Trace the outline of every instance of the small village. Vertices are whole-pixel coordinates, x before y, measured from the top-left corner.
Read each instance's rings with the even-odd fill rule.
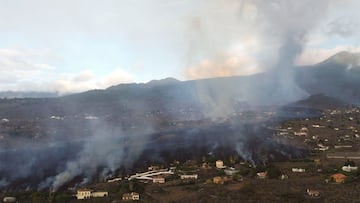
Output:
[[[273,139],[280,143],[296,146],[305,149],[309,152],[306,157],[280,162],[267,163],[258,165],[242,160],[239,156],[219,157],[212,155],[205,156],[197,160],[189,160],[181,162],[175,160],[171,163],[153,163],[144,168],[139,168],[136,173],[110,177],[89,185],[80,186],[55,193],[49,193],[37,192],[38,197],[54,196],[55,202],[109,202],[113,203],[134,201],[139,202],[220,202],[228,200],[237,201],[255,201],[278,202],[284,201],[301,202],[327,201],[332,202],[352,202],[360,199],[360,172],[357,168],[360,164],[360,139],[359,135],[360,127],[360,108],[347,108],[345,109],[335,109],[323,111],[321,117],[297,119],[286,121],[274,129]],[[3,202],[17,202],[15,198],[21,199],[17,193],[10,193],[3,195]]]

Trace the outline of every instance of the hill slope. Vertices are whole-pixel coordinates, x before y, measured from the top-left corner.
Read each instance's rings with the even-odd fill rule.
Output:
[[[304,67],[296,67],[292,75],[278,79],[274,79],[277,75],[273,73],[262,73],[249,76],[240,76],[187,81],[180,81],[171,78],[150,82],[146,84],[122,84],[103,90],[93,90],[77,94],[70,95],[58,98],[40,99],[20,99],[8,101],[0,99],[0,117],[22,116],[26,117],[45,116],[56,114],[60,115],[75,114],[98,114],[102,115],[118,113],[124,115],[128,113],[166,111],[171,111],[185,109],[199,111],[214,117],[230,115],[235,109],[260,106],[283,105],[301,100],[311,95],[318,94],[329,96],[347,103],[360,103],[360,69],[358,65],[359,55],[346,52],[342,52],[318,64]],[[171,116],[179,116],[176,112]],[[287,83],[280,81],[288,79]]]

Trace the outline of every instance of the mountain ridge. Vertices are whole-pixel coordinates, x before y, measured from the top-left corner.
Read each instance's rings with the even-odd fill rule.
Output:
[[[264,106],[278,105],[279,106],[293,103],[313,95],[321,94],[351,104],[360,104],[360,72],[356,69],[346,69],[347,65],[338,63],[332,60],[325,60],[327,63],[321,63],[306,67],[296,67],[293,72],[293,76],[282,76],[282,81],[274,80],[272,73],[260,73],[248,76],[237,76],[196,80],[182,81],[172,78],[152,81],[148,83],[133,83],[116,85],[103,90],[93,90],[54,98],[40,99],[27,99],[10,102],[0,99],[0,116],[6,117],[10,115],[23,115],[27,117],[35,117],[39,114],[46,117],[56,114],[64,115],[72,112],[76,114],[98,114],[105,115],[117,112],[127,112],[131,113],[160,111],[164,109],[195,109],[215,117],[229,115],[237,108]],[[302,93],[297,96],[297,92]]]

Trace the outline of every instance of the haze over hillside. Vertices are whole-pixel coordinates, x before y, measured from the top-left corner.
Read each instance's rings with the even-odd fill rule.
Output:
[[[359,104],[360,100],[360,70],[359,65],[355,63],[358,59],[358,55],[346,52],[341,52],[320,63],[311,66],[299,67],[294,67],[294,76],[295,84],[288,86],[282,86],[281,81],[288,79],[286,77],[275,80],[277,73],[268,72],[245,76],[239,76],[186,81],[180,81],[172,78],[141,84],[122,84],[110,87],[104,90],[91,90],[86,92],[45,100],[32,100],[31,105],[13,104],[11,108],[2,102],[1,106],[3,110],[0,114],[3,117],[12,117],[12,115],[36,116],[58,114],[62,115],[68,112],[85,112],[97,114],[113,113],[113,109],[121,109],[125,111],[155,111],[161,109],[175,109],[189,107],[195,107],[211,118],[226,117],[242,104],[244,108],[248,108],[260,106],[283,105],[301,100],[311,95],[320,94],[335,98],[343,102]],[[344,61],[350,59],[349,63]],[[37,109],[35,111],[29,109]]]

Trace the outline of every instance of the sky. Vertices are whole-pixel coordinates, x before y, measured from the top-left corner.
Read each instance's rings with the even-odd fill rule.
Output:
[[[308,0],[136,0],[60,0],[56,1],[42,0],[0,0],[0,91],[55,91],[61,94],[85,91],[91,89],[101,89],[123,83],[144,83],[156,79],[171,77],[184,80],[252,74],[265,71],[275,64],[279,56],[278,51],[285,34],[293,31],[300,32],[301,48],[296,56],[295,65],[315,64],[340,51],[359,52],[360,48],[359,42],[360,26],[358,10],[360,2],[356,0],[319,0],[315,2]]]

